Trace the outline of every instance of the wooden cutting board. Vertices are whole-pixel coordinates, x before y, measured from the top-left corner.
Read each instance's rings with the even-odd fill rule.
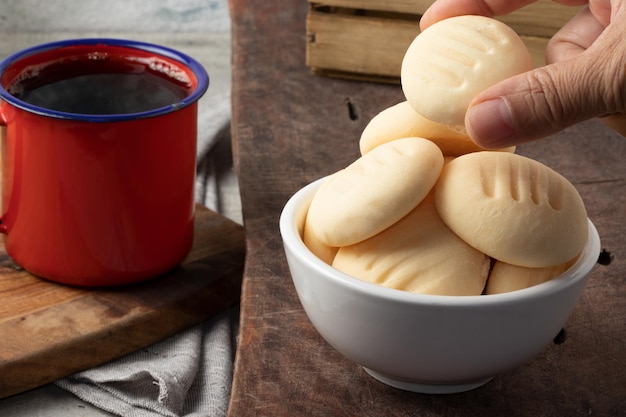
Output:
[[[196,212],[194,244],[187,258],[176,270],[153,280],[137,285],[107,289],[85,289],[60,285],[42,280],[22,270],[13,263],[0,242],[0,398],[25,391],[106,362],[145,347],[207,319],[239,302],[245,248],[244,231],[242,227],[220,215],[198,205]]]

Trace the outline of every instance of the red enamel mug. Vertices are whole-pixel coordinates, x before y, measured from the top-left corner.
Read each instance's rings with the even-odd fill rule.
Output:
[[[56,42],[33,47],[13,54],[0,62],[0,124],[4,131],[2,138],[2,210],[0,232],[5,234],[5,249],[15,263],[35,275],[59,283],[90,287],[129,284],[153,278],[174,268],[187,256],[193,237],[197,126],[197,101],[208,88],[208,74],[196,60],[175,50],[141,42],[113,39],[81,39]],[[114,77],[111,86],[104,79],[90,78],[92,84],[65,85],[56,83],[81,79],[85,76]],[[106,96],[108,108],[93,106],[100,98],[97,94]],[[167,97],[161,102],[152,101],[157,92]],[[126,84],[125,78],[139,79],[138,83]],[[72,107],[62,107],[78,97]]]

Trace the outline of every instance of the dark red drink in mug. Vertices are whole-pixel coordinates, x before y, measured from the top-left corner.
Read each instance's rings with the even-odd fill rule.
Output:
[[[134,283],[157,276],[177,266],[187,255],[193,239],[197,122],[197,101],[208,89],[208,75],[197,61],[177,51],[157,45],[116,39],[78,39],[40,45],[16,53],[0,61],[0,123],[5,129],[2,142],[2,210],[0,232],[4,233],[6,250],[16,263],[35,275],[57,282],[83,286],[107,286]]]

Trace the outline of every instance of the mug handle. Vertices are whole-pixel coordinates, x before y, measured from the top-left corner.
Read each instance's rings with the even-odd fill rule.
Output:
[[[0,138],[3,143],[6,138],[6,129],[7,123],[4,114],[2,110],[2,101],[0,101]],[[7,234],[7,228],[3,221],[1,214],[0,217],[0,234]],[[2,189],[2,185],[1,181],[3,176],[0,174],[0,192]],[[2,160],[0,159],[0,173],[2,166]],[[0,153],[0,158],[3,156]]]

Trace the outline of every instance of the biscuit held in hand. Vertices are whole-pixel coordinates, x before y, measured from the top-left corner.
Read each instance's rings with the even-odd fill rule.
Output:
[[[422,138],[404,138],[380,146],[358,159],[346,168],[330,176],[320,187],[313,197],[307,216],[307,224],[320,241],[329,246],[337,247],[350,245],[366,239],[387,228],[399,220],[419,204],[432,188],[441,172],[444,158],[438,147],[430,141]]]
[[[482,16],[457,16],[437,22],[418,35],[406,51],[401,68],[401,78],[402,88],[408,101],[417,112],[428,119],[444,124],[455,126],[464,126],[465,114],[472,99],[480,92],[502,80],[533,69],[532,57],[520,37],[507,25],[497,20]]]
[[[433,141],[441,150],[445,156],[457,156],[467,153],[485,150],[474,143],[463,129],[445,125],[427,119],[415,111],[409,103],[405,101],[383,110],[370,121],[362,133],[359,143],[361,154],[365,154],[377,146],[390,141],[407,137],[421,137]],[[514,152],[515,146],[500,150]]]
[[[461,240],[442,222],[435,209],[431,193],[420,205],[401,220],[376,236],[355,245],[340,248],[333,262],[333,267],[356,278],[395,289],[418,293],[442,295],[480,295],[483,291],[490,267],[490,259]]]
[[[436,207],[443,221],[460,237],[472,246],[493,258],[510,264],[529,267],[545,267],[563,264],[580,254],[587,240],[588,229],[587,216],[583,201],[574,186],[565,178],[540,162],[512,153],[483,151],[460,156],[446,164],[435,187]]]

